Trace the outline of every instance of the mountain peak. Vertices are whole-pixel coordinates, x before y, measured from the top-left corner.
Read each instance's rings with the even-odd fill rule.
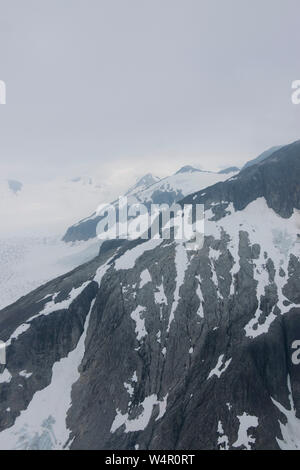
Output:
[[[20,182],[16,180],[8,180],[7,182],[10,190],[15,194],[22,190],[23,184]]]
[[[144,176],[137,180],[136,184],[127,191],[125,195],[128,195],[139,190],[145,189],[146,188],[159,181],[161,179],[158,177],[154,176],[150,173],[148,173],[144,175]]]
[[[230,167],[223,169],[218,172],[220,174],[226,174],[239,172],[241,170],[237,167],[235,166],[231,166],[233,167]]]
[[[137,181],[136,186],[140,186],[153,184],[154,183],[158,181],[159,181],[160,178],[157,177],[152,175],[151,173],[148,173],[145,175]]]
[[[195,168],[190,165],[185,165],[187,166],[184,166],[178,170],[175,174],[178,174],[190,172],[202,172],[202,170],[198,169]]]

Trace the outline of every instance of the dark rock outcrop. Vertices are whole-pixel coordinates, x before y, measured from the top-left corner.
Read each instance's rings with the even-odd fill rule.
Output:
[[[271,208],[282,217],[287,218],[291,216],[294,209],[300,209],[300,184],[299,180],[300,164],[300,140],[294,143],[282,148],[274,153],[268,158],[257,164],[249,167],[241,171],[238,176],[235,176],[224,182],[219,183],[187,197],[181,202],[188,204],[194,203],[205,204],[206,208],[211,207],[212,203],[218,203],[217,207],[212,209],[216,215],[216,219],[220,218],[224,215],[225,210],[229,203],[233,203],[235,210],[242,210],[250,203],[260,197],[264,197],[269,207]],[[220,212],[220,207],[224,206]]]

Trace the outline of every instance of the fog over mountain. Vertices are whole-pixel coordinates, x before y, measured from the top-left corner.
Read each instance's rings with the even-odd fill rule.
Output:
[[[0,107],[0,175],[6,179],[15,179],[24,183],[34,180],[46,181],[60,175],[64,177],[82,175],[98,170],[108,176],[122,168],[139,169],[137,177],[149,172],[166,176],[187,164],[215,170],[222,165],[240,166],[272,145],[279,145],[297,140],[299,129],[299,108],[291,103],[291,83],[300,77],[297,62],[299,38],[298,17],[300,6],[298,0],[269,0],[246,2],[235,0],[169,0],[89,1],[87,6],[84,0],[47,1],[40,3],[35,0],[1,2],[0,46],[1,78],[7,85],[7,105]]]
[[[197,468],[203,464],[203,450],[300,450],[300,140],[299,0],[0,0],[0,450],[98,450],[99,464],[122,464],[130,468],[142,468],[151,455],[162,464],[182,462],[183,454],[194,455]]]

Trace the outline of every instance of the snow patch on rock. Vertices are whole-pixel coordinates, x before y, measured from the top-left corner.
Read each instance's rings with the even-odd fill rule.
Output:
[[[242,416],[237,417],[239,421],[238,437],[235,443],[233,443],[233,447],[240,448],[238,447],[243,447],[247,450],[251,450],[252,446],[250,445],[255,444],[256,439],[247,432],[252,428],[256,428],[259,424],[257,416],[252,416],[244,412]]]
[[[150,421],[153,411],[154,406],[157,405],[159,406],[159,413],[156,420],[161,419],[164,415],[166,410],[167,402],[167,395],[163,400],[159,401],[156,394],[152,394],[144,399],[144,401],[138,406],[142,408],[142,410],[136,418],[130,419],[129,413],[122,414],[122,413],[118,408],[116,411],[116,415],[112,424],[111,429],[111,433],[113,433],[121,427],[125,426],[124,432],[127,433],[132,432],[143,431],[148,425]]]
[[[278,444],[281,450],[300,450],[300,419],[296,415],[296,411],[291,387],[290,376],[288,376],[288,385],[290,406],[290,410],[288,410],[282,405],[271,397],[272,401],[281,413],[285,416],[286,420],[286,425],[279,421],[282,439],[276,438]]]
[[[211,371],[208,376],[207,379],[208,380],[214,376],[217,376],[217,378],[220,378],[222,374],[226,371],[230,364],[232,360],[231,358],[224,362],[224,354],[223,354],[219,356],[217,364],[215,368],[211,370]]]

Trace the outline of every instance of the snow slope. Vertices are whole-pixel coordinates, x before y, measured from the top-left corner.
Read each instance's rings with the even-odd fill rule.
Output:
[[[53,278],[65,273],[91,259],[98,254],[100,245],[98,241],[84,242],[80,242],[70,245],[61,241],[60,237],[15,237],[13,238],[0,238],[0,309],[14,302],[34,289],[45,283]]]
[[[20,234],[30,236],[34,234],[52,236],[64,231],[67,226],[79,217],[84,216],[90,209],[108,198],[114,197],[114,190],[106,184],[89,177],[79,177],[68,179],[58,178],[53,180],[24,183],[19,191],[12,191],[10,182],[5,180],[0,180],[0,216],[1,222],[0,237],[8,237]]]
[[[154,194],[158,191],[161,192],[174,192],[180,194],[180,196],[186,196],[221,181],[224,181],[237,173],[224,174],[202,171],[191,171],[178,172],[175,174],[163,179],[152,185],[147,189],[140,192],[136,192],[135,194],[138,199],[146,202],[153,199]]]

